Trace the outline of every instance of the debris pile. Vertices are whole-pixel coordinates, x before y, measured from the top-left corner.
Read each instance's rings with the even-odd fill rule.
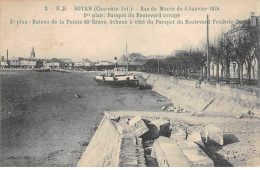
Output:
[[[119,165],[124,167],[127,166],[137,167],[150,166],[168,166],[205,167],[210,167],[214,166],[215,161],[220,158],[216,155],[217,150],[214,150],[214,146],[219,148],[224,145],[224,139],[223,130],[212,124],[203,125],[205,124],[192,124],[186,121],[180,119],[156,116],[118,116],[105,111],[105,116],[115,127],[122,138],[120,142]],[[209,149],[213,147],[213,151]]]
[[[243,110],[242,113],[241,113],[236,114],[235,118],[236,116],[236,119],[249,118],[254,118],[255,116],[255,114],[250,110]]]
[[[167,105],[162,107],[161,110],[168,111],[168,112],[183,113],[187,111],[179,106],[175,107],[173,104],[169,104]]]
[[[202,111],[198,111],[200,112],[195,112],[190,116],[195,116],[200,117],[205,116],[205,113]]]

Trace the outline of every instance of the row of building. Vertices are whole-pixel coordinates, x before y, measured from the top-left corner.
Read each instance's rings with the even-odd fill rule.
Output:
[[[32,48],[31,57],[27,58],[17,57],[19,58],[12,59],[8,59],[8,50],[7,53],[7,57],[2,56],[0,64],[1,69],[2,68],[22,68],[26,69],[43,68],[41,67],[48,68],[55,68],[74,69],[83,69],[87,67],[100,66],[110,66],[114,65],[114,63],[109,61],[103,61],[93,62],[88,59],[81,59],[83,60],[77,62],[73,62],[71,59],[65,58],[57,59],[59,58],[48,59],[44,59],[36,58],[35,55],[34,48]]]
[[[55,61],[55,62],[43,59],[23,58],[16,59],[6,60],[2,57],[1,63],[0,64],[1,68],[20,68],[31,69],[44,67],[45,68],[64,68],[68,69],[79,68],[94,66],[110,66],[114,65],[114,63],[109,61],[100,61],[96,63],[95,62],[91,62],[87,59],[81,59],[83,60],[78,62],[68,61],[63,61],[66,60],[70,60],[68,59],[59,59],[59,61]]]
[[[115,64],[109,61],[105,61],[93,62],[87,59],[81,59],[83,60],[77,62],[73,62],[71,59],[65,58],[57,59],[59,58],[45,59],[36,58],[36,56],[34,48],[32,46],[31,56],[28,58],[24,58],[20,57],[13,59],[8,59],[8,49],[6,59],[3,55],[1,59],[0,66],[2,68],[18,68],[31,69],[44,67],[45,68],[55,68],[74,69],[81,69],[86,67],[97,66],[110,66]]]

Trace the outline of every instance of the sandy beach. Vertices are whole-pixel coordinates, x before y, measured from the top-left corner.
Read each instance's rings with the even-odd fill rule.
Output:
[[[135,88],[117,88],[106,86],[99,86],[93,79],[94,73],[78,72],[67,73],[53,72],[38,72],[21,70],[3,71],[1,70],[0,74],[1,84],[1,142],[1,151],[0,166],[76,166],[77,163],[102,119],[104,111],[131,110],[159,111],[161,107],[170,102],[166,98],[151,90],[139,90]],[[75,97],[78,94],[81,98]]]

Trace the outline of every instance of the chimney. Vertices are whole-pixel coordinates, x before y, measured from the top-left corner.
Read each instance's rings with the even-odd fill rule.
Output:
[[[8,48],[7,50],[7,63],[8,61]]]

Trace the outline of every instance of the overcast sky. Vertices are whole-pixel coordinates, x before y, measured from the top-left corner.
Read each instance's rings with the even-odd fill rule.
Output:
[[[134,9],[138,9],[142,6],[149,7],[153,6],[157,7],[161,6],[170,7],[182,6],[186,5],[195,7],[215,5],[219,6],[220,10],[216,12],[182,12],[180,19],[199,20],[206,20],[207,13],[209,14],[210,19],[222,19],[229,20],[249,18],[251,12],[255,12],[255,16],[260,14],[260,0],[148,0],[87,0],[83,1],[79,0],[61,0],[57,1],[41,0],[0,0],[1,15],[0,16],[1,27],[0,32],[0,56],[6,56],[6,49],[9,49],[9,57],[30,57],[31,48],[34,46],[37,58],[71,58],[78,61],[82,58],[87,58],[94,61],[101,60],[113,60],[114,56],[121,57],[125,52],[125,45],[127,40],[129,53],[136,52],[146,55],[169,55],[174,51],[192,45],[195,47],[200,47],[202,42],[206,42],[206,25],[172,25],[168,26],[164,25],[77,25],[31,25],[33,24],[22,25],[10,24],[10,19],[21,19],[26,20],[39,19],[43,20],[60,19],[77,19],[84,20],[83,12],[77,12],[73,11],[75,5],[87,6],[96,5],[107,7],[126,5],[132,6]],[[223,30],[229,29],[231,25],[216,25],[210,24],[210,38],[212,39]],[[72,9],[64,12],[48,11],[44,11],[44,7],[46,6],[55,8],[56,5],[64,5]]]

